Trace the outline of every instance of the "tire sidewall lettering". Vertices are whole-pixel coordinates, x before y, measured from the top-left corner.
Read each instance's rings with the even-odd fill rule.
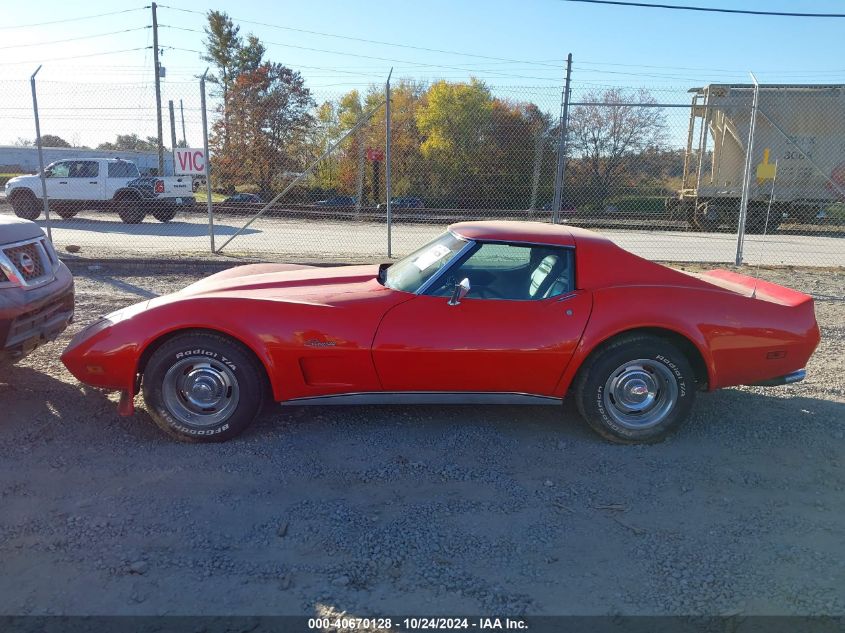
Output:
[[[178,361],[185,358],[196,357],[203,357],[218,360],[227,366],[233,372],[237,371],[237,364],[225,356],[214,351],[201,348],[197,348],[193,349],[185,350],[174,353],[174,359]]]

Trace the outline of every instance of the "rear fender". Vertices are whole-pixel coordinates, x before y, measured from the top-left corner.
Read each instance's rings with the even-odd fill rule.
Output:
[[[595,291],[593,308],[590,319],[572,358],[558,384],[555,395],[563,397],[586,359],[604,343],[620,335],[645,330],[659,335],[661,331],[669,335],[680,336],[691,344],[698,352],[703,362],[708,388],[712,389],[716,381],[716,368],[704,334],[689,315],[692,309],[681,309],[684,305],[684,298],[678,299],[678,293],[696,293],[696,291],[682,288],[648,287],[636,287],[626,286]]]

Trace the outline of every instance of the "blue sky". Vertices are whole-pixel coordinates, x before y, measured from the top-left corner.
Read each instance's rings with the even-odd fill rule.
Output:
[[[267,57],[301,71],[319,100],[384,79],[392,65],[395,77],[460,80],[476,75],[494,86],[511,87],[514,94],[536,95],[553,105],[561,84],[566,53],[574,55],[573,80],[576,91],[600,85],[647,86],[662,100],[686,101],[685,89],[715,81],[747,82],[749,69],[765,82],[845,83],[844,19],[808,19],[744,16],[582,4],[550,0],[493,0],[486,2],[371,0],[367,2],[271,2],[264,0],[220,0],[213,3],[170,0],[159,7],[160,45],[166,49],[161,61],[166,68],[165,97],[185,98],[195,108],[194,76],[205,68],[197,53],[169,48],[202,49],[203,12],[211,9],[225,10],[242,25],[242,33],[254,32],[268,45]],[[121,86],[118,98],[142,110],[149,102],[152,79],[150,17],[142,2],[44,0],[13,4],[0,27],[0,83],[28,78],[39,62],[44,62],[39,81],[73,84],[78,97],[56,101],[72,107],[86,99],[81,86]],[[845,13],[842,0],[690,0],[692,4],[720,7]],[[19,81],[0,101],[22,108],[29,86]],[[139,9],[118,15],[31,27],[21,25],[74,18],[123,9]],[[453,52],[434,52],[328,36],[357,38]],[[76,126],[85,139],[97,131],[90,122]],[[8,123],[0,141],[7,142],[16,125]],[[248,22],[260,22],[287,28],[274,28]],[[109,95],[105,87],[98,103]],[[303,33],[314,30],[328,35]]]

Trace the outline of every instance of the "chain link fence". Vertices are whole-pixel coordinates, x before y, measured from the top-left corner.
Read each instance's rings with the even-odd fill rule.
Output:
[[[36,218],[50,232],[58,250],[86,257],[241,257],[268,260],[368,261],[404,255],[457,220],[485,219],[552,220],[598,230],[632,251],[654,260],[845,266],[845,90],[843,86],[717,85],[651,89],[571,83],[566,120],[562,116],[560,87],[495,86],[479,82],[393,80],[388,90],[383,84],[339,94],[311,92],[301,77],[281,67],[259,74],[224,98],[218,86],[209,85],[204,124],[201,82],[162,82],[163,149],[159,155],[153,83],[111,85],[52,82],[0,82],[5,127],[0,138],[0,178],[7,181],[0,212]],[[188,175],[180,148],[203,148],[207,137],[210,157],[210,183],[201,172]],[[37,97],[45,175],[15,180],[15,175],[40,172],[34,134],[33,90]],[[555,178],[559,159],[564,177]]]

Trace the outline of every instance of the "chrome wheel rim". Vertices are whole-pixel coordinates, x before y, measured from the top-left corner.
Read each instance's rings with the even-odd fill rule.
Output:
[[[626,428],[633,430],[642,430],[654,427],[664,421],[675,406],[678,396],[678,387],[674,374],[665,364],[648,359],[636,359],[625,363],[612,372],[606,381],[602,396],[604,407],[610,417],[616,422]]]
[[[168,411],[182,423],[202,427],[215,426],[229,418],[237,407],[239,400],[239,388],[237,378],[227,365],[204,357],[189,357],[179,361],[168,370],[163,380],[163,400]]]

